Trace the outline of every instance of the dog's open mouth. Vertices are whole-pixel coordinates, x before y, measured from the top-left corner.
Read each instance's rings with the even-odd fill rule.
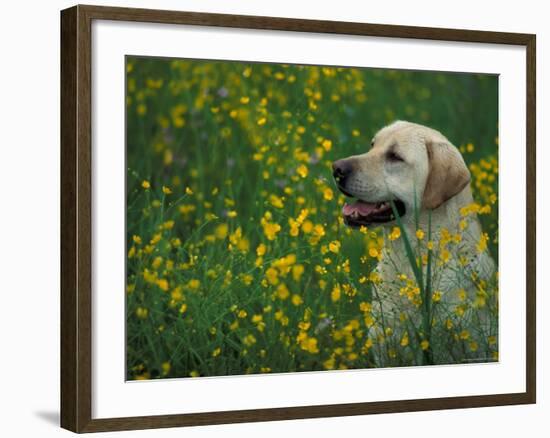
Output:
[[[356,200],[355,202],[344,204],[342,211],[345,224],[352,227],[368,226],[369,225],[389,222],[394,220],[395,216],[390,201],[385,202],[371,203],[361,200]],[[400,218],[406,211],[404,203],[399,200],[395,200],[394,202],[396,210]]]

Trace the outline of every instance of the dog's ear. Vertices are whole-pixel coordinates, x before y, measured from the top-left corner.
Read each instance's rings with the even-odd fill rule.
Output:
[[[438,207],[446,201],[460,192],[470,181],[470,173],[460,153],[457,148],[448,142],[438,139],[437,141],[427,140],[426,144],[429,166],[429,172],[423,195],[422,203],[425,209],[434,209]]]

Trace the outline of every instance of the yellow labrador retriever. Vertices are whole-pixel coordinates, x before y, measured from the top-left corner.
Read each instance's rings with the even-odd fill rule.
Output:
[[[472,276],[489,279],[495,271],[495,264],[487,251],[480,252],[477,248],[483,231],[475,214],[470,214],[465,218],[461,216],[460,209],[473,203],[470,185],[470,173],[458,149],[441,133],[428,127],[404,121],[398,121],[378,131],[372,141],[372,148],[366,153],[341,159],[333,163],[333,174],[339,189],[347,196],[355,199],[344,205],[342,210],[344,222],[350,227],[373,226],[383,226],[386,236],[397,225],[394,212],[398,214],[411,243],[418,244],[416,233],[419,228],[426,236],[421,244],[426,245],[429,215],[431,215],[431,239],[436,249],[443,233],[444,238],[450,234],[460,241],[450,247],[451,252],[443,269],[438,269],[434,274],[432,290],[440,290],[446,302],[454,302],[459,289],[474,289],[474,283],[467,284]],[[396,277],[403,274],[413,279],[413,273],[401,239],[387,239],[377,270],[386,286],[395,284]],[[401,309],[403,302],[391,287],[386,287],[381,297],[383,310],[392,313]],[[394,201],[395,211],[391,206],[390,201]]]

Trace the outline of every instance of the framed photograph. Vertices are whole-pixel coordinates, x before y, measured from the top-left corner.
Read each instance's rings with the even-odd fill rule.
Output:
[[[480,31],[87,6],[76,6],[61,12],[61,263],[61,424],[76,433],[535,403],[535,35]]]

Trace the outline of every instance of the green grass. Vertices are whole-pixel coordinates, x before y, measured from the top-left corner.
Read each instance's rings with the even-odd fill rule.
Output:
[[[462,152],[471,170],[475,200],[482,206],[491,204],[491,211],[479,217],[490,236],[489,249],[496,259],[498,252],[498,173],[497,150],[498,122],[498,81],[496,76],[403,71],[157,59],[128,57],[127,62],[127,378],[132,379],[415,365],[431,361],[420,347],[422,329],[410,328],[409,344],[403,345],[398,327],[386,326],[374,311],[376,288],[381,286],[369,276],[384,242],[380,230],[353,231],[341,224],[340,211],[343,200],[332,183],[330,167],[332,160],[367,151],[374,132],[391,121],[403,119],[428,125],[443,132]],[[435,318],[429,350],[443,364],[488,356],[496,357],[497,345],[492,339],[471,350],[472,338],[464,338],[463,330],[474,333],[478,327],[462,327],[460,316],[454,315],[451,329],[442,314]],[[426,299],[419,312],[429,303],[429,274],[422,289]],[[475,303],[464,303],[466,315],[471,313]]]

